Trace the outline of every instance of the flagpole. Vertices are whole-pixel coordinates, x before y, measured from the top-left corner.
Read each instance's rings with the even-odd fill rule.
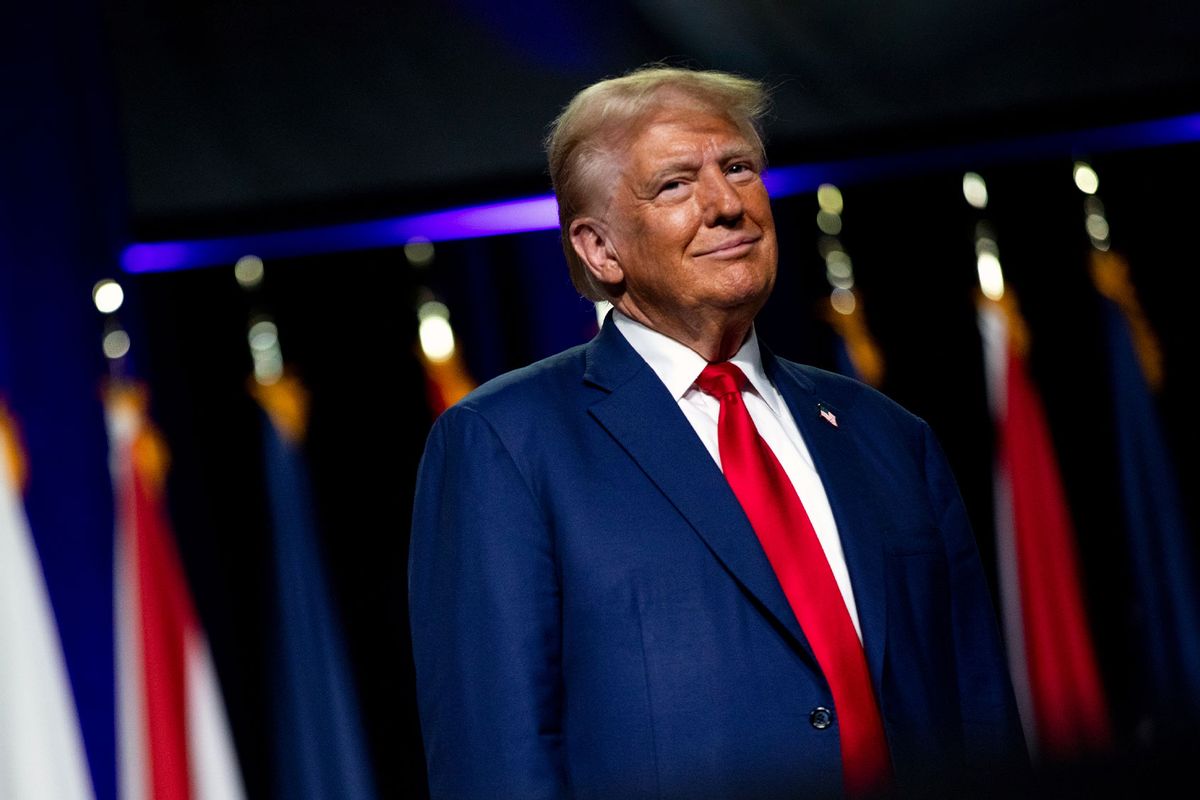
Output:
[[[237,261],[233,276],[252,299],[247,322],[247,342],[253,364],[248,390],[262,409],[263,460],[270,520],[273,617],[270,657],[273,760],[269,768],[276,796],[306,800],[335,796],[344,800],[375,800],[376,784],[356,683],[356,677],[322,545],[304,450],[309,421],[310,395],[297,374],[285,366],[279,328],[258,294],[264,282],[265,268],[261,259],[248,254]]]
[[[830,288],[830,292],[820,314],[839,336],[839,360],[842,364],[841,371],[877,388],[882,387],[885,371],[883,352],[869,330],[864,315],[861,293],[856,286],[852,260],[840,238],[843,227],[844,198],[840,189],[832,183],[823,183],[817,189],[818,211],[815,218],[816,225],[821,234],[818,240],[818,250],[826,266],[825,276]]]

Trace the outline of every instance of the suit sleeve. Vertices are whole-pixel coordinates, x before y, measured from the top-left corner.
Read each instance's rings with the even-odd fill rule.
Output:
[[[984,781],[989,774],[1007,781],[1014,779],[1012,770],[1025,771],[1028,758],[997,621],[975,539],[956,483],[942,449],[928,426],[923,424],[926,476],[934,509],[939,513],[939,527],[946,545],[950,573],[952,606],[951,615],[956,663],[957,687],[966,764],[973,780]]]
[[[487,420],[476,411],[459,406],[443,414],[431,433],[418,475],[409,563],[409,599],[418,702],[432,797],[545,798],[566,796],[561,749],[560,590],[550,528],[510,453]]]

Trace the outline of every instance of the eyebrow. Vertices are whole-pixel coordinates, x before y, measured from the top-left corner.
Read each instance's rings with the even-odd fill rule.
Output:
[[[681,156],[668,162],[654,172],[646,182],[648,186],[655,186],[672,173],[698,170],[701,164],[700,160],[691,156]],[[757,165],[761,165],[761,158],[758,152],[752,145],[733,145],[721,152],[718,162],[723,165],[741,159],[750,159]]]
[[[759,151],[750,144],[741,144],[743,145],[733,146],[722,153],[721,162],[723,163],[744,158],[748,158],[752,160],[757,164],[761,163],[762,157]]]

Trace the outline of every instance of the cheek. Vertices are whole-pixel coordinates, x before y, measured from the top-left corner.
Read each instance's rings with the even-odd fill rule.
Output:
[[[676,207],[663,210],[648,222],[646,234],[652,237],[656,248],[662,250],[678,250],[691,242],[695,235],[699,225],[697,216],[687,203]]]
[[[764,186],[759,182],[744,201],[748,213],[757,224],[765,230],[774,231],[775,226],[769,197]]]
[[[778,250],[778,244],[773,228],[764,237],[763,258],[773,273],[776,269]]]

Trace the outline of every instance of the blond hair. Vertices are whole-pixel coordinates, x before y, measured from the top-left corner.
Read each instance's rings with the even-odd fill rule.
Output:
[[[728,117],[764,156],[760,124],[768,104],[768,91],[757,81],[718,71],[702,71],[654,65],[590,85],[575,95],[554,122],[545,143],[553,188],[556,194],[562,242],[573,284],[582,295],[593,300],[609,299],[602,286],[595,281],[571,244],[569,230],[571,223],[603,200],[602,174],[640,122],[669,103]]]

